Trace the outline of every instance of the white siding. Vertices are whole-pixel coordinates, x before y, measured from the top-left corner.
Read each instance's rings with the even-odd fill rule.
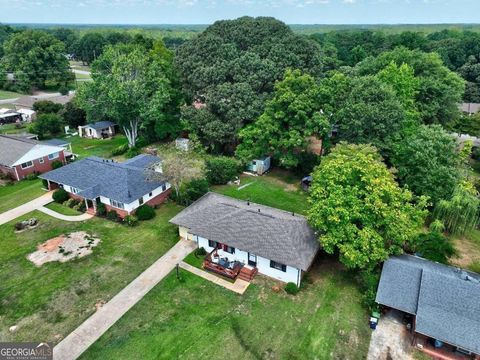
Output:
[[[301,270],[290,266],[286,266],[286,272],[279,270],[270,267],[270,260],[266,258],[257,255],[257,266],[258,272],[262,274],[284,282],[292,282],[299,286],[300,286],[301,276]],[[229,254],[230,260],[236,260],[248,265],[248,252],[236,248],[234,254]],[[215,249],[208,245],[208,239],[203,238],[198,236],[193,236],[193,241],[197,242],[198,247],[202,247],[209,253]],[[184,230],[188,231],[187,229]]]

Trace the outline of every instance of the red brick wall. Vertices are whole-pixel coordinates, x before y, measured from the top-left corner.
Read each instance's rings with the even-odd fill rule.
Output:
[[[106,204],[104,204],[108,213],[109,211],[113,210],[116,211],[119,216],[123,219],[124,217],[128,215],[128,212],[125,210],[119,209]]]
[[[40,163],[40,158],[33,161],[33,166],[25,169],[22,169],[20,165],[16,166],[17,172],[20,180],[29,174],[34,173],[44,173],[52,170],[52,163],[55,161],[59,161],[65,164],[66,163],[65,158],[64,151],[60,152],[60,153],[58,158],[51,160],[48,159],[48,156],[43,157],[44,163]]]
[[[153,207],[162,203],[167,199],[171,192],[171,188],[149,200],[145,203]]]
[[[12,179],[16,180],[15,170],[12,168],[7,167],[0,165],[0,172],[11,177]]]

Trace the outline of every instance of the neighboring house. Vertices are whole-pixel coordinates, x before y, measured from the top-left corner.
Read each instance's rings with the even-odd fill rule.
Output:
[[[93,123],[78,127],[78,132],[80,137],[101,139],[109,138],[115,135],[115,123],[108,121],[100,121]]]
[[[478,103],[463,103],[459,105],[459,109],[464,113],[470,115],[472,115],[478,113],[480,110],[480,104]]]
[[[36,118],[36,113],[34,110],[23,108],[18,108],[17,111],[19,113],[22,115],[23,121],[30,122],[34,121]]]
[[[236,277],[242,267],[256,268],[260,273],[284,282],[292,282],[299,286],[303,275],[310,267],[319,249],[319,244],[313,230],[309,226],[305,217],[300,215],[261,205],[228,197],[215,193],[209,192],[169,221],[178,226],[181,237],[196,242],[199,248],[203,248],[209,253],[204,264],[206,268],[232,278]]]
[[[17,110],[22,109],[20,108],[27,109],[32,109],[35,102],[40,101],[50,101],[54,103],[64,105],[71,101],[75,95],[72,91],[71,93],[67,95],[49,96],[45,95],[39,96],[24,96],[17,99],[13,104]]]
[[[472,147],[475,148],[476,148],[480,147],[480,138],[466,134],[460,134],[460,135],[456,133],[451,133],[459,144],[463,144],[468,141],[472,143]]]
[[[65,140],[55,138],[53,139],[43,141],[44,144],[61,147],[65,150],[65,156],[67,160],[72,160],[76,158],[75,154],[73,154],[71,143]]]
[[[26,176],[33,173],[43,173],[52,170],[52,162],[59,161],[65,164],[66,162],[63,148],[42,143],[38,141],[19,136],[0,135],[0,171],[16,180],[21,180]]]
[[[0,109],[0,125],[15,123],[20,123],[23,119],[22,120],[22,115],[14,110],[10,109],[9,109],[4,108]]]
[[[376,298],[376,302],[389,308],[396,309],[413,317],[412,329],[414,334],[413,343],[431,354],[436,351],[451,355],[453,351],[471,355],[476,354],[480,360],[480,275],[430,261],[412,255],[403,255],[391,258],[384,263]],[[436,342],[437,349],[429,345]],[[446,356],[441,358],[454,358]]]
[[[165,201],[170,192],[170,184],[165,181],[150,181],[148,177],[150,172],[149,167],[161,161],[157,156],[142,154],[121,163],[93,156],[72,163],[68,165],[41,175],[40,178],[47,180],[49,189],[63,188],[74,198],[80,199],[85,201],[88,213],[96,213],[97,204],[103,203],[108,211],[115,210],[122,218],[129,214],[133,214],[137,208],[143,204],[155,206]]]
[[[247,164],[247,170],[251,172],[255,173],[259,175],[262,175],[270,169],[271,163],[271,157],[269,156],[264,156],[263,158],[257,159],[252,160],[251,162]]]

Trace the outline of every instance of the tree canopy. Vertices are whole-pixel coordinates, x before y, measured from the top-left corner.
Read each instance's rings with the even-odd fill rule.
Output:
[[[261,17],[257,18],[244,17],[234,20],[218,21],[194,38],[186,42],[178,48],[176,55],[176,64],[179,70],[184,90],[190,100],[198,100],[205,104],[211,118],[217,119],[213,123],[218,125],[220,132],[227,132],[227,136],[215,140],[217,147],[235,143],[239,131],[244,125],[253,121],[262,113],[265,101],[270,98],[276,80],[280,80],[287,68],[300,69],[319,76],[322,68],[320,48],[317,43],[306,37],[294,34],[288,26],[281,22],[272,18]],[[214,126],[202,132],[206,135],[197,134],[203,143],[215,138],[210,132],[215,133],[219,131]],[[195,112],[188,112],[184,118],[185,123],[198,123]],[[193,125],[190,129],[194,130],[198,127]],[[200,114],[203,119],[207,116]]]
[[[320,165],[314,170],[309,201],[311,206],[308,215],[309,223],[317,232],[323,248],[329,253],[339,252],[341,261],[349,268],[371,268],[388,258],[389,255],[401,253],[405,243],[417,233],[424,220],[425,214],[425,199],[421,198],[417,201],[409,190],[403,189],[396,183],[393,175],[387,168],[377,150],[370,145],[339,143],[330,154],[324,157]]]

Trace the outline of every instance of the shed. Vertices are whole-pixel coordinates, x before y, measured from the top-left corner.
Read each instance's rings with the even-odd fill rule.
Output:
[[[269,156],[264,156],[264,157],[257,159],[252,160],[251,162],[247,164],[247,170],[251,172],[255,173],[259,175],[262,175],[270,169],[271,163],[271,157]]]
[[[180,150],[187,151],[189,150],[189,139],[185,138],[177,138],[175,141],[175,147]]]

